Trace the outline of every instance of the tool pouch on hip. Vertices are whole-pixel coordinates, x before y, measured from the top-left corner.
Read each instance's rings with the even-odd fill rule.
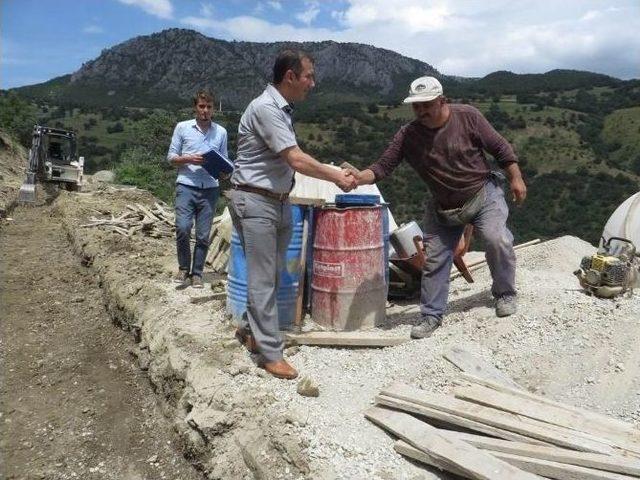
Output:
[[[465,203],[462,207],[451,209],[443,209],[439,206],[436,206],[436,218],[440,224],[448,226],[460,226],[468,224],[477,214],[482,208],[486,199],[486,186],[483,186],[480,190],[469,199]]]

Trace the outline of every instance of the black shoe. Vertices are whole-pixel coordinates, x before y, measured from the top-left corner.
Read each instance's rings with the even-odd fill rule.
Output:
[[[440,327],[442,321],[437,318],[432,316],[427,316],[420,324],[413,326],[410,333],[410,337],[414,339],[419,339],[426,338],[430,337],[435,330]]]

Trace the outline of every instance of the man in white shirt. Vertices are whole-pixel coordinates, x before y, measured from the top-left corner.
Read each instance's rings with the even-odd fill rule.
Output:
[[[219,187],[218,180],[209,174],[202,165],[203,161],[202,154],[213,149],[228,158],[226,129],[211,121],[214,110],[214,96],[206,91],[199,91],[193,98],[195,119],[180,122],[176,125],[167,157],[168,161],[178,168],[175,202],[177,257],[179,268],[174,277],[175,282],[185,284],[190,278],[193,288],[203,288],[202,274],[209,245],[209,235],[217,201],[219,197]],[[196,229],[196,242],[192,256],[190,245],[190,233],[195,219]]]

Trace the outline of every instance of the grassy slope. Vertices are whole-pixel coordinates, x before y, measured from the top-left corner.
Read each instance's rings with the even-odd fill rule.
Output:
[[[610,155],[616,164],[631,166],[631,162],[637,161],[640,168],[640,107],[634,107],[615,111],[606,117],[603,132],[603,138],[608,143],[617,143],[622,146]]]

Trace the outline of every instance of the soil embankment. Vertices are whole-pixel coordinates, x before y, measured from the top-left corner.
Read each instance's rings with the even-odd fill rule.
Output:
[[[7,134],[0,130],[0,219],[5,218],[15,204],[20,186],[24,180],[28,161],[26,150]]]
[[[82,265],[74,253],[58,217],[53,215],[51,206],[15,209],[13,221],[5,223],[0,230],[0,288],[2,379],[0,390],[0,458],[0,477],[7,479],[109,479],[117,480],[176,479],[195,480],[202,477],[183,457],[169,422],[158,409],[157,398],[145,376],[128,352],[134,345],[132,337],[114,326],[105,308],[99,281],[93,270]]]

